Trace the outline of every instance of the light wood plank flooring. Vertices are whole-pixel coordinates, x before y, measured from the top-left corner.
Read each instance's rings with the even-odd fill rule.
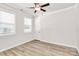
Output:
[[[48,43],[37,40],[32,40],[34,41],[31,41],[22,45],[15,47],[3,52],[0,52],[0,56],[78,56],[78,53],[76,49],[74,48],[72,48],[64,46],[53,44]]]

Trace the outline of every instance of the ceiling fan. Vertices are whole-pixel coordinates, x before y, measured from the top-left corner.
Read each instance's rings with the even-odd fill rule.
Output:
[[[36,11],[41,11],[46,12],[46,10],[42,8],[45,7],[46,7],[50,5],[49,3],[48,3],[41,5],[38,3],[34,3],[34,7],[29,7],[30,9],[34,9],[35,10],[34,13],[38,12]]]

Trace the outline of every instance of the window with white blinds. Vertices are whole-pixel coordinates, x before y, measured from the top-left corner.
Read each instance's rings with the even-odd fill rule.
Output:
[[[30,18],[25,17],[24,20],[24,32],[32,32],[32,19]]]
[[[3,35],[7,34],[11,34],[15,33],[15,14],[7,13],[9,12],[0,11],[0,36]]]

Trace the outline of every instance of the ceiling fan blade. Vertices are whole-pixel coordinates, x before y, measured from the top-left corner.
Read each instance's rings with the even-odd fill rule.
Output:
[[[41,5],[41,7],[45,7],[50,5],[51,4],[47,3],[43,5]]]
[[[38,12],[36,11],[35,9],[34,13]]]
[[[42,9],[40,9],[44,12],[46,12],[46,10]]]

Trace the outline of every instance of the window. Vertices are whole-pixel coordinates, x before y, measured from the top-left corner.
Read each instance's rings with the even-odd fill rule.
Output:
[[[32,19],[30,18],[26,18],[25,16],[24,21],[24,32],[32,32]]]
[[[3,35],[8,34],[15,33],[15,15],[13,14],[1,11],[0,12],[0,36]]]

